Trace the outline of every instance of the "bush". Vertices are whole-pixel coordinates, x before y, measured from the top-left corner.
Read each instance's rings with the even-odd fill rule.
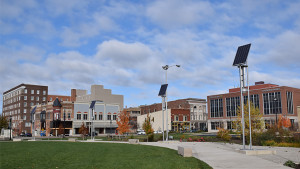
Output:
[[[288,162],[287,160],[284,164],[284,166],[292,167],[293,168],[300,167],[299,163],[297,166],[293,161],[288,160]]]
[[[269,141],[265,141],[263,144],[263,146],[276,146],[276,142],[273,140],[267,140]]]
[[[154,140],[154,134],[153,133],[149,135],[148,136],[148,140],[149,142],[153,142]]]
[[[217,134],[217,137],[222,139],[224,141],[230,141],[231,140],[231,136],[229,134],[229,130],[226,130],[222,128],[219,128],[219,130]]]

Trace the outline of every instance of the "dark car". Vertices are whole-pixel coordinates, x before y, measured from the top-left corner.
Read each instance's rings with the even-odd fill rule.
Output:
[[[32,137],[32,134],[30,133],[26,133],[25,136],[28,137]]]

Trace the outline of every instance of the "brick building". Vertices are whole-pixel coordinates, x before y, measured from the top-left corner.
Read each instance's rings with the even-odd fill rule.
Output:
[[[137,116],[141,115],[141,108],[137,107],[131,107],[129,108],[124,108],[124,110],[128,112],[130,116],[129,119],[129,123],[131,126],[131,131],[129,131],[134,133],[137,132],[138,127],[137,120]]]
[[[256,82],[254,86],[250,86],[250,100],[259,110],[263,117],[265,124],[275,124],[276,118],[281,115],[288,117],[291,121],[292,127],[290,128],[297,130],[299,123],[299,108],[297,111],[297,107],[300,106],[300,89],[285,86],[281,86],[273,84],[264,84],[264,82]],[[240,106],[240,88],[232,88],[234,89],[229,89],[229,93],[207,96],[208,112],[208,131],[218,131],[217,128],[219,127],[227,129],[231,129],[232,121],[236,120],[237,116],[237,107]],[[244,94],[244,102],[246,102],[248,98],[247,93]]]
[[[73,130],[72,129],[72,124],[74,117],[74,104],[70,101],[58,101],[61,99],[57,98],[54,101],[50,102],[50,100],[47,104],[41,105],[33,106],[31,111],[33,114],[32,113],[33,119],[33,125],[32,132],[34,136],[34,134],[37,136],[43,133],[47,136],[51,134],[55,136],[62,134],[71,135],[72,135]],[[34,107],[36,107],[35,111],[33,112]]]
[[[29,84],[21,84],[8,90],[3,93],[3,113],[2,111],[3,116],[7,118],[7,119],[11,118],[12,120],[12,125],[13,133],[14,135],[18,135],[22,132],[29,133],[31,132],[31,128],[30,113],[31,106],[36,105],[43,105],[47,103],[48,90],[48,86],[35,85]]]
[[[190,98],[186,98],[188,99],[181,99],[172,101],[168,101],[168,109],[184,109],[189,111],[190,126],[189,128],[196,130],[206,130],[207,128],[207,121],[206,104],[206,100],[204,99]],[[140,106],[142,115],[145,114],[160,111],[162,110],[162,104],[160,103],[156,103],[151,105],[146,105]]]

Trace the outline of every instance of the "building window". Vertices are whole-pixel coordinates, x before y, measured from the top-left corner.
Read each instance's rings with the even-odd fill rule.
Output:
[[[174,116],[174,121],[179,121],[179,116],[177,115]]]
[[[37,94],[40,94],[40,90],[37,90]]]
[[[218,128],[223,128],[223,126],[222,122],[211,122],[211,129],[214,130],[218,130]]]
[[[231,121],[227,121],[227,129],[232,130],[233,129],[232,125],[233,127],[233,122]]]
[[[31,90],[31,94],[34,94],[34,90]]]
[[[211,115],[212,119],[214,117],[223,117],[223,104],[222,100],[224,99],[213,99],[215,100],[210,100],[210,107]]]
[[[50,101],[52,101],[52,97],[50,97]]]
[[[46,101],[46,97],[43,97],[43,101]]]
[[[36,101],[39,101],[39,97],[36,97]]]
[[[253,95],[250,95],[250,102],[252,102],[252,104],[256,107],[254,108],[259,108],[259,95],[257,94]],[[244,96],[244,104],[246,105],[248,101],[248,96]]]
[[[27,111],[27,109],[24,109],[23,113],[26,113]]]
[[[113,120],[116,120],[117,119],[117,115],[113,115]]]
[[[27,100],[27,96],[24,96],[24,100]]]
[[[34,103],[32,102],[31,101],[30,106],[34,106]]]
[[[88,115],[86,114],[83,115],[83,120],[87,120]]]
[[[187,116],[183,116],[183,121],[188,121],[187,118]]]
[[[61,101],[63,101],[62,97],[60,100]]]
[[[281,93],[279,92],[275,92],[271,93],[263,93],[264,112],[265,115],[270,114],[280,114],[282,113],[281,102]]]
[[[71,113],[68,113],[68,119],[71,119]]]
[[[240,106],[240,97],[232,97],[230,98],[226,98],[226,105],[227,117],[235,117],[237,113],[238,106]]]
[[[24,93],[27,94],[27,89],[24,89]]]
[[[93,120],[97,120],[97,115],[95,113],[94,118]]]
[[[25,125],[25,127],[31,127],[31,123],[30,122],[26,122]]]
[[[27,107],[27,102],[24,102],[24,107]]]
[[[34,100],[34,96],[31,96],[31,100],[33,101]]]
[[[102,114],[99,114],[99,120],[102,120],[103,118]]]
[[[77,120],[81,120],[81,114],[77,114]]]
[[[26,115],[24,115],[23,118],[23,120],[26,120]]]
[[[111,115],[107,115],[107,120],[111,120]]]
[[[286,91],[288,92],[286,92],[287,96],[287,110],[288,114],[294,114],[293,105],[293,93],[291,92]]]
[[[43,91],[43,95],[46,95],[46,91],[44,89]]]

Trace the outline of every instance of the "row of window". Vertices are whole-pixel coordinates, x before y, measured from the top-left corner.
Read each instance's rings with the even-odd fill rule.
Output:
[[[82,114],[77,114],[77,118],[75,119],[79,120],[88,120],[88,114],[83,114],[83,115],[82,117]],[[107,115],[107,120],[116,120],[117,119],[117,115]],[[92,120],[103,120],[103,115],[101,114],[99,114],[97,119],[97,115],[94,115],[94,119]],[[83,117],[83,119],[81,118]]]
[[[35,90],[31,89],[30,92],[31,90],[31,94],[35,94]],[[24,89],[24,93],[27,94],[28,92],[28,90],[26,89]],[[40,90],[36,90],[36,94],[40,94]],[[43,95],[46,95],[46,90],[43,90]]]
[[[273,92],[269,93],[263,93],[263,111],[264,115],[273,114],[280,114],[282,113],[281,92]],[[227,117],[233,117],[237,116],[237,110],[240,105],[240,97],[232,97],[230,98],[226,98],[226,107]],[[211,99],[210,102],[210,109],[211,117],[214,118],[219,117],[223,117],[223,100],[222,98],[220,99]],[[294,110],[293,101],[293,96],[292,92],[286,92],[287,100],[287,109],[288,114],[293,114]],[[260,95],[256,94],[254,95],[250,95],[250,100],[254,105],[257,108],[259,108],[259,96]],[[246,104],[248,100],[248,96],[244,96],[244,103]]]

